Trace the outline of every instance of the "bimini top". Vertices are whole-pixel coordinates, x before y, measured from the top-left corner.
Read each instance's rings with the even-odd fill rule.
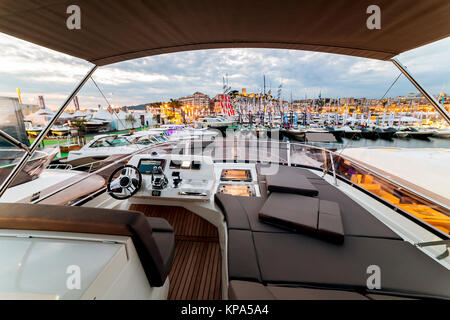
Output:
[[[102,1],[82,0],[36,0],[30,1],[0,0],[0,32],[100,65],[104,65],[145,56],[188,50],[218,48],[241,47],[275,48],[309,50],[386,60],[400,53],[450,36],[450,1],[444,0],[279,0],[115,0]],[[381,29],[368,30],[366,23],[369,16],[366,12],[369,5],[378,5],[381,9]],[[81,29],[68,30],[66,23],[68,17],[67,8],[71,5],[78,5],[81,10]]]

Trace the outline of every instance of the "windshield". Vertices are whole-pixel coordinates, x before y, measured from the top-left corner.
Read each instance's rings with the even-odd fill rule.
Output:
[[[126,146],[127,145],[131,144],[126,138],[122,137],[103,137],[91,144],[90,148],[110,147]]]
[[[94,76],[91,84],[83,87],[41,143],[41,149],[52,147],[58,150],[52,165],[68,164],[81,171],[90,171],[96,168],[80,160],[86,144],[93,150],[139,144],[140,148],[177,140],[201,145],[207,149],[213,137],[248,141],[235,147],[217,148],[210,154],[217,161],[271,161],[289,165],[303,166],[335,174],[339,177],[397,208],[415,214],[423,211],[422,204],[441,214],[446,214],[450,176],[448,150],[450,146],[449,126],[431,103],[392,62],[304,51],[236,48],[237,49],[203,50],[147,57],[103,67],[98,77]],[[450,110],[450,89],[445,75],[450,71],[447,55],[450,39],[445,39],[413,52],[405,52],[400,58],[424,85],[443,108]],[[61,87],[34,82],[22,83],[27,92],[46,92],[46,96],[27,96],[30,104],[22,103],[23,120],[28,123],[22,130],[31,144],[64,100],[59,100],[62,90],[70,91],[66,84],[67,76],[50,72],[36,68],[35,72],[42,73],[42,77],[61,82]],[[196,127],[219,128],[213,135],[202,136],[189,130]],[[270,139],[272,145],[259,155],[252,142]],[[427,55],[427,51],[434,52],[426,73],[419,65],[418,59]],[[31,50],[34,56],[40,56],[42,51],[11,43],[19,53]],[[62,70],[87,67],[80,62],[72,61]],[[99,133],[109,135],[89,144]],[[443,223],[435,227],[444,232],[449,228]],[[19,83],[4,90],[15,93]],[[64,123],[70,130],[56,130]],[[87,121],[83,119],[105,119],[101,121]],[[109,81],[105,74],[114,75]],[[18,66],[24,63],[13,59]],[[4,48],[10,43],[4,39]],[[172,66],[166,69],[157,66]],[[180,61],[188,61],[184,66]]]

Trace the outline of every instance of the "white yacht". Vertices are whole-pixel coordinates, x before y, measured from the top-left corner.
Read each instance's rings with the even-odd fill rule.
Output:
[[[225,129],[228,127],[232,126],[236,123],[233,119],[229,119],[223,116],[211,116],[207,117],[199,118],[197,122],[196,121],[196,126],[199,128],[209,128],[220,129],[224,128]]]
[[[109,135],[105,134],[96,136],[79,150],[69,152],[66,162],[74,167],[77,167],[103,160],[111,156],[123,155],[127,155],[140,149],[140,146],[130,141],[126,136],[118,134]]]
[[[86,173],[78,171],[70,170],[71,166],[50,165],[51,160],[56,156],[58,150],[50,148],[45,150],[36,151],[24,170],[22,170],[0,199],[0,203],[32,203],[59,190],[61,191],[49,197],[43,202],[47,204],[60,205],[75,203],[79,199],[84,197],[103,188],[104,184],[106,183],[105,179],[98,175],[92,175],[88,177]],[[4,180],[10,173],[13,168],[17,165],[17,157],[21,154],[15,150],[7,149],[0,149],[1,162],[0,167],[0,180]],[[65,187],[81,178],[85,178],[86,183]],[[6,158],[10,159],[5,164]]]
[[[434,132],[434,137],[442,138],[446,139],[450,139],[450,128],[438,129]]]
[[[449,231],[445,224],[450,218],[450,208],[445,204],[347,156],[317,147],[271,140],[230,140],[218,138],[197,152],[192,152],[188,140],[182,152],[163,152],[151,145],[66,185],[83,187],[85,180],[93,175],[102,173],[108,176],[105,188],[67,206],[43,204],[49,195],[28,203],[0,203],[0,299],[140,299],[321,300],[450,299],[450,280]],[[50,128],[98,67],[150,55],[187,50],[230,47],[259,47],[310,50],[390,61],[409,79],[446,121],[450,122],[449,114],[413,77],[394,56],[450,35],[448,20],[448,0],[410,1],[382,1],[383,26],[379,31],[366,28],[367,1],[299,1],[227,1],[227,8],[237,8],[230,17],[222,2],[193,0],[168,2],[152,0],[133,1],[111,0],[106,8],[93,1],[79,2],[83,16],[80,30],[69,30],[66,25],[66,7],[56,0],[19,6],[16,1],[4,0],[1,6],[8,13],[0,22],[0,32],[91,62],[93,66],[61,106],[53,118],[30,147],[20,146],[26,151],[0,187],[1,197],[27,163]],[[249,12],[256,17],[269,17],[249,20]]]

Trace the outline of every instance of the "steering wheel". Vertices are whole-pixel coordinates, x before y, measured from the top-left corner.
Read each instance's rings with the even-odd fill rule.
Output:
[[[108,180],[107,186],[107,190],[110,196],[118,200],[123,200],[127,199],[131,197],[138,192],[141,187],[142,183],[142,176],[139,170],[135,166],[131,165],[125,165],[114,170]],[[117,178],[116,176],[119,171],[120,174]]]

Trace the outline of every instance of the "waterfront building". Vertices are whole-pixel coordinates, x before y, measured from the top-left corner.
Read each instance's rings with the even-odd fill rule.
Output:
[[[202,109],[208,108],[209,106],[209,101],[210,99],[208,95],[199,92],[195,92],[193,95],[179,98],[177,99],[182,107],[188,106],[199,107]]]

